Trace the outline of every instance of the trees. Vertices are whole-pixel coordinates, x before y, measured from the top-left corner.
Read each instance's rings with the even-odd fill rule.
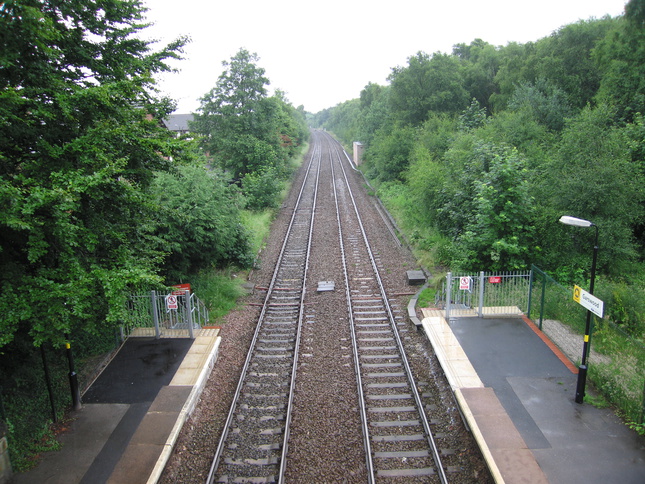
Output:
[[[533,262],[565,274],[582,274],[588,265],[589,232],[578,234],[575,242],[556,221],[564,213],[588,219],[600,226],[600,266],[605,276],[643,278],[634,267],[643,258],[645,149],[643,114],[645,107],[644,0],[630,0],[624,17],[581,20],[534,42],[494,47],[481,40],[454,46],[452,55],[419,53],[409,58],[406,66],[392,69],[389,86],[366,85],[359,98],[325,112],[326,127],[342,137],[347,133],[358,133],[368,144],[361,169],[389,195],[394,189],[406,194],[404,203],[391,196],[396,212],[406,217],[401,226],[424,225],[413,229],[415,243],[422,247],[450,239],[450,250],[443,250],[440,262],[463,268],[520,268]],[[349,117],[346,106],[358,106]],[[472,104],[461,98],[465,91]]]
[[[201,99],[201,104],[192,126],[198,132],[204,135],[203,143],[205,150],[215,157],[220,165],[231,172],[234,178],[239,179],[247,173],[255,171],[263,163],[276,165],[278,141],[267,133],[271,107],[266,103],[268,79],[264,76],[265,70],[255,65],[259,57],[241,48],[230,62],[225,61],[221,63],[226,69],[219,77],[215,87]]]
[[[246,229],[240,223],[240,212],[243,205],[241,195],[236,187],[227,183],[221,174],[215,170],[206,170],[203,166],[189,165],[180,168],[178,173],[158,173],[152,186],[153,193],[158,205],[156,235],[161,239],[161,245],[169,254],[162,266],[162,271],[168,281],[180,281],[182,277],[194,274],[201,269],[225,266],[232,264],[247,268],[252,262],[249,239]]]
[[[508,105],[509,110],[514,111],[524,111],[533,119],[553,131],[560,131],[564,126],[566,119],[572,115],[573,111],[568,101],[566,94],[545,78],[540,78],[534,83],[526,81],[522,82],[518,85],[511,98]]]
[[[215,159],[218,164],[230,173],[234,179],[239,180],[249,173],[260,172],[270,167],[280,170],[290,151],[283,149],[281,135],[287,135],[292,144],[305,137],[302,132],[284,124],[288,116],[297,116],[299,112],[287,109],[283,94],[279,93],[275,96],[268,97],[266,87],[270,82],[265,76],[265,70],[257,66],[258,56],[241,48],[229,61],[222,62],[225,69],[218,79],[215,87],[203,97],[193,127],[198,132],[204,135],[203,146]]]
[[[219,77],[215,87],[201,99],[201,104],[192,128],[204,136],[202,140],[204,148],[220,167],[227,171],[234,180],[240,183],[249,200],[249,208],[257,209],[272,203],[280,189],[278,184],[265,185],[266,192],[260,195],[255,189],[258,180],[281,179],[287,175],[286,162],[307,137],[308,133],[302,112],[295,109],[288,103],[283,93],[279,91],[273,96],[268,97],[266,86],[270,83],[263,68],[257,66],[258,56],[240,48],[237,54],[223,64],[226,69]]]
[[[631,122],[637,115],[645,112],[645,44],[645,25],[643,21],[645,6],[643,0],[632,0],[627,4],[625,17],[615,22],[614,27],[608,34],[597,46],[593,53],[594,58],[602,75],[596,101],[609,104],[617,107],[617,117],[626,122]]]
[[[614,124],[615,110],[605,105],[595,108],[587,108],[567,124],[551,161],[542,168],[544,176],[539,185],[537,195],[548,201],[549,208],[555,213],[570,214],[591,220],[602,228],[600,244],[603,248],[599,256],[599,267],[607,274],[618,274],[634,261],[637,254],[633,230],[643,221],[645,194],[642,188],[645,182],[641,163],[632,163],[627,132]],[[588,263],[588,254],[580,254],[580,249],[576,244],[568,245],[552,241],[553,245],[559,246],[562,259],[575,254],[577,259],[568,262],[574,265]],[[587,241],[587,248],[592,241]]]
[[[427,119],[430,111],[444,113],[456,113],[468,106],[469,96],[464,87],[459,62],[453,57],[439,53],[435,53],[430,57],[421,51],[408,58],[408,67],[394,67],[388,79],[391,83],[390,100],[391,108],[400,120],[408,124],[418,125]]]
[[[141,2],[130,0],[112,0],[67,2],[62,0],[8,0],[0,8],[0,172],[0,284],[3,294],[0,306],[3,315],[0,346],[10,342],[18,328],[26,327],[37,345],[49,339],[57,345],[74,326],[89,331],[103,320],[113,324],[121,315],[130,288],[160,281],[155,271],[160,255],[150,242],[154,228],[149,222],[152,208],[147,190],[155,170],[171,170],[170,157],[181,158],[182,145],[154,120],[169,114],[172,103],[155,95],[153,74],[170,69],[165,60],[179,57],[185,42],[182,38],[158,52],[152,52],[149,43],[134,36],[143,28]]]
[[[491,110],[491,96],[498,92],[498,87],[495,82],[495,77],[500,67],[501,57],[497,48],[480,39],[476,39],[468,45],[464,44],[458,44],[453,47],[453,55],[460,59],[463,67],[464,86],[468,92],[470,97],[476,99],[489,113]]]
[[[534,200],[530,193],[529,172],[526,166],[526,162],[516,150],[493,147],[485,155],[494,155],[485,161],[486,169],[474,182],[473,214],[456,241],[460,255],[458,263],[461,268],[472,271],[485,266],[488,270],[521,270],[528,266],[534,255],[534,229],[532,223],[535,211]]]
[[[536,82],[540,79],[548,79],[550,83],[566,93],[569,103],[580,109],[592,101],[600,85],[601,75],[593,59],[593,52],[598,42],[602,40],[617,20],[606,17],[601,19],[593,19],[564,26],[550,36],[536,42],[535,49],[527,59],[535,78],[527,80]]]

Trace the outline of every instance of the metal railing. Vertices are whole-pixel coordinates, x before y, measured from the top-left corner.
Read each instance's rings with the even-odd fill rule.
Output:
[[[488,273],[483,271],[478,273],[462,274],[456,274],[448,273],[436,301],[437,307],[445,310],[446,319],[471,316],[485,317],[518,316],[528,309],[531,276],[530,272],[502,272]]]
[[[121,327],[122,340],[129,336],[153,336],[157,338],[164,337],[186,337],[195,338],[194,331],[209,323],[209,315],[208,310],[202,301],[194,294],[189,291],[174,291],[170,294],[158,293],[152,290],[149,295],[132,295],[128,302],[128,318]]]

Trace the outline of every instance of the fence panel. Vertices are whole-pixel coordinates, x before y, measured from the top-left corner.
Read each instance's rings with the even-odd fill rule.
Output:
[[[456,274],[448,273],[445,284],[436,306],[446,308],[446,318],[475,316],[484,317],[521,316],[524,310],[528,310],[530,282],[530,273],[524,272],[507,272],[491,273],[482,272],[473,274]]]
[[[132,295],[128,303],[128,311],[129,317],[122,327],[122,339],[131,336],[170,337],[194,337],[194,331],[209,323],[209,313],[203,302],[196,297],[194,293],[186,292],[169,295],[152,292],[148,295]],[[168,303],[167,299],[170,295],[175,298]]]

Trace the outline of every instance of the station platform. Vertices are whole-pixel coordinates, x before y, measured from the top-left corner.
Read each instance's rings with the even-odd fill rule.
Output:
[[[424,317],[420,325],[433,346],[455,395],[463,416],[478,444],[496,483],[550,483],[554,484],[599,483],[645,484],[645,438],[625,426],[611,409],[599,409],[587,403],[578,404],[574,401],[578,369],[526,317],[490,318],[465,317],[451,319],[448,324],[440,311],[421,309]]]
[[[432,344],[452,388],[465,420],[476,440],[496,483],[550,483],[554,484],[601,483],[641,484],[645,482],[645,439],[624,425],[612,411],[574,402],[577,371],[574,365],[527,320],[517,317],[499,319],[470,317],[456,318],[448,322],[436,311],[422,310],[425,316],[420,325]],[[159,480],[184,422],[192,412],[216,360],[221,339],[216,328],[198,331],[195,339],[134,337],[127,340],[105,370],[83,395],[83,408],[76,413],[68,431],[61,436],[62,450],[45,454],[39,466],[28,472],[14,475],[11,484],[92,484],[105,482],[113,484],[154,484]]]
[[[81,409],[73,413],[69,431],[61,435],[61,450],[44,454],[38,466],[27,472],[14,475],[10,484],[94,484],[99,483],[122,484],[151,484],[157,482],[169,458],[184,422],[193,411],[216,360],[221,339],[217,328],[204,328],[195,331],[195,339],[179,338],[129,337],[105,369],[82,396],[83,405]]]

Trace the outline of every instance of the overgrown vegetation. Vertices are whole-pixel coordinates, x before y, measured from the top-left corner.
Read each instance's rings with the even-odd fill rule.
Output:
[[[254,54],[241,50],[226,66],[214,89],[205,96],[194,128],[205,137],[176,137],[159,122],[174,110],[174,101],[160,96],[155,86],[155,75],[170,70],[168,60],[181,58],[187,38],[181,38],[158,50],[145,37],[145,8],[140,0],[67,1],[57,0],[9,0],[0,5],[0,202],[0,284],[3,296],[0,302],[0,388],[8,425],[11,457],[17,471],[29,466],[40,449],[51,445],[54,429],[48,423],[63,417],[69,398],[64,347],[71,342],[80,375],[93,357],[113,350],[118,344],[117,329],[126,316],[126,302],[131,294],[190,280],[218,318],[233,306],[241,291],[234,275],[252,267],[259,245],[290,176],[308,135],[303,108],[293,108],[281,92],[269,97],[264,86],[269,83]],[[44,380],[41,348],[45,350],[51,374],[53,413]]]
[[[583,285],[588,278],[594,231],[559,225],[558,218],[565,214],[590,220],[599,227],[599,285],[612,284],[612,316],[619,325],[637,327],[631,332],[641,338],[644,330],[641,304],[627,294],[642,295],[645,213],[645,88],[643,84],[645,32],[640,16],[642,0],[632,0],[629,14],[615,18],[592,19],[565,26],[548,37],[524,44],[492,45],[480,39],[454,46],[452,54],[413,54],[406,65],[392,68],[388,85],[368,84],[358,98],[315,114],[314,123],[337,134],[347,145],[356,140],[366,145],[362,169],[430,267],[449,267],[453,270],[522,270],[534,264],[556,274],[558,281]]]
[[[557,223],[562,214],[592,221],[599,229],[598,275],[594,292],[605,302],[607,324],[616,325],[611,338],[602,324],[592,342],[611,359],[611,365],[601,361],[591,367],[589,376],[613,403],[628,397],[639,413],[625,410],[626,414],[642,418],[645,328],[645,57],[645,0],[630,0],[622,17],[581,20],[532,43],[494,46],[481,39],[454,46],[452,53],[411,54],[406,65],[393,67],[387,85],[367,84],[359,97],[315,114],[312,124],[335,133],[347,145],[359,140],[366,147],[361,168],[414,246],[417,257],[426,267],[456,271],[528,270],[534,263],[563,284],[588,287],[595,231]],[[581,332],[584,325],[583,312],[567,297],[546,294],[554,314]]]

